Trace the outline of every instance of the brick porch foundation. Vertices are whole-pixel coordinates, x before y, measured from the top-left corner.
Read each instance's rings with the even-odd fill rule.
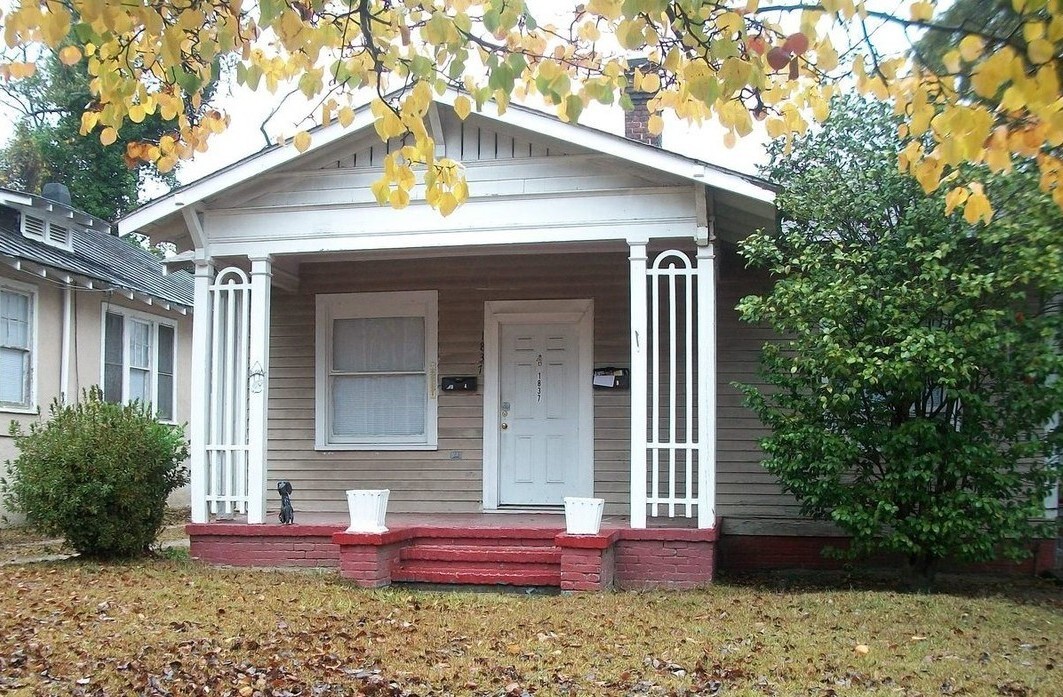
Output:
[[[559,587],[564,591],[593,591],[610,589],[691,588],[712,583],[715,559],[716,531],[679,528],[636,530],[624,528],[603,530],[599,535],[570,535],[547,528],[479,528],[432,526],[407,526],[380,533],[349,533],[336,525],[252,525],[213,523],[186,525],[191,542],[191,557],[210,563],[245,566],[335,567],[342,577],[364,587],[388,586],[393,580],[469,584],[543,585]]]

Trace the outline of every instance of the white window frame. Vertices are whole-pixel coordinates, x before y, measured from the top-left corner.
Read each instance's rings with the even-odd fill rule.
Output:
[[[107,336],[106,321],[108,313],[123,316],[122,359],[122,403],[128,403],[130,399],[130,345],[130,321],[136,321],[150,325],[149,377],[150,401],[156,416],[158,412],[158,329],[160,325],[170,327],[173,332],[173,385],[171,411],[172,417],[168,419],[158,418],[161,423],[174,424],[178,422],[177,412],[179,383],[178,384],[179,330],[177,322],[172,319],[103,302],[101,316],[99,385],[103,391],[106,361],[106,342]]]
[[[29,297],[29,350],[30,354],[29,363],[29,384],[27,392],[27,403],[23,404],[4,403],[0,401],[0,412],[6,413],[29,414],[39,414],[37,402],[38,336],[38,290],[36,286],[7,279],[0,279],[0,289],[9,292]]]
[[[316,296],[315,405],[315,449],[323,451],[366,450],[414,451],[437,449],[438,379],[438,291],[376,292],[370,293],[320,294]],[[383,317],[423,317],[425,326],[425,354],[426,394],[425,433],[420,437],[380,437],[363,440],[341,440],[330,437],[330,367],[332,363],[333,324],[335,320],[379,318]]]

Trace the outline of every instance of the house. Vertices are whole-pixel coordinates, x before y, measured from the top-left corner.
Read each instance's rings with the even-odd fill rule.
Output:
[[[47,185],[46,197],[0,188],[0,420],[0,464],[18,455],[7,428],[10,419],[25,425],[46,416],[52,401],[73,402],[88,386],[101,385],[106,398],[121,401],[137,399],[151,402],[160,420],[182,424],[190,417],[188,383],[191,365],[193,279],[185,272],[166,274],[160,261],[153,253],[115,235],[110,224],[73,208],[65,186]],[[176,494],[173,503],[187,505],[187,491]]]
[[[796,559],[819,563],[819,549],[838,531],[799,517],[796,504],[761,466],[757,440],[764,431],[731,383],[757,381],[758,350],[770,333],[740,322],[734,309],[741,296],[767,288],[767,279],[744,268],[735,243],[753,230],[774,225],[774,188],[753,177],[518,107],[457,117],[448,92],[431,109],[429,119],[438,154],[465,162],[471,198],[447,218],[416,201],[402,211],[378,206],[369,188],[392,144],[379,142],[366,108],[348,129],[335,125],[318,130],[309,151],[274,146],[141,208],[119,222],[119,229],[173,242],[196,267],[191,436],[192,556],[223,564],[333,566],[345,577],[369,587],[400,581],[553,585],[572,590],[607,587],[692,586],[710,582],[718,561],[737,569]],[[386,530],[346,533],[346,490],[390,490]],[[598,535],[566,535],[559,507],[567,496],[604,498],[606,518]],[[277,482],[292,483],[295,525],[276,524]]]

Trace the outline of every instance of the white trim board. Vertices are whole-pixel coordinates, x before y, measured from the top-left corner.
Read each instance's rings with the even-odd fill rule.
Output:
[[[484,320],[483,487],[483,511],[499,511],[499,489],[500,357],[499,352],[500,328],[502,324],[549,323],[576,324],[579,328],[579,348],[577,373],[580,377],[578,414],[579,436],[578,446],[580,479],[575,483],[580,495],[592,497],[594,481],[593,393],[592,389],[593,351],[593,324],[594,306],[593,299],[485,301]]]
[[[767,185],[762,185],[754,178],[685,156],[577,124],[565,123],[533,109],[511,106],[501,114],[494,103],[487,103],[475,118],[511,126],[533,135],[550,138],[621,159],[654,170],[725,190],[769,205],[774,203],[775,191]],[[300,157],[309,158],[342,139],[359,137],[371,127],[374,120],[367,104],[357,110],[352,124],[347,129],[338,123],[314,130],[311,145],[305,153],[299,153],[292,144],[269,148],[145,205],[117,222],[121,234],[140,231],[176,214],[185,208],[271,171]],[[458,92],[450,90],[436,97],[436,102],[452,107]]]

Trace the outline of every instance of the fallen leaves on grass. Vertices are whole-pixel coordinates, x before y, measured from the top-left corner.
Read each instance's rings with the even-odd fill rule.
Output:
[[[554,596],[356,590],[330,576],[219,569],[159,562],[109,566],[75,562],[7,567],[0,593],[0,694],[143,695],[218,695],[232,697],[294,697],[472,695],[499,697],[594,695],[714,696],[737,694],[765,695],[978,694],[1014,696],[1063,694],[1063,677],[1057,669],[1063,648],[1059,598],[1045,597],[1018,603],[1004,597],[916,596],[877,591],[774,591],[720,585],[706,592],[598,594]],[[873,652],[853,653],[872,637]]]

